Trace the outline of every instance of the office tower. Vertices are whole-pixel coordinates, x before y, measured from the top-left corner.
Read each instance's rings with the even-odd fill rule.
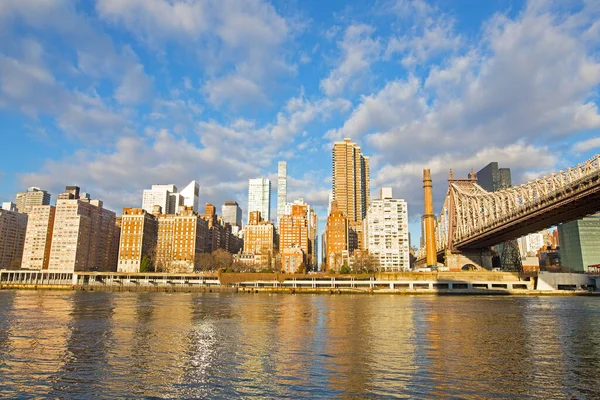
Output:
[[[281,160],[278,164],[278,176],[277,199],[277,226],[279,226],[279,222],[281,218],[285,215],[285,210],[287,202],[287,163]]]
[[[233,201],[226,201],[222,206],[222,216],[224,223],[241,228],[242,226],[242,211],[237,202]]]
[[[151,214],[155,205],[160,207],[162,212],[166,214],[173,214],[177,212],[178,206],[184,202],[182,194],[177,193],[177,187],[172,184],[167,185],[152,185],[151,189],[144,190],[143,192],[142,209]]]
[[[46,270],[48,267],[50,256],[51,242],[54,225],[56,207],[48,205],[39,206],[33,207],[29,213],[21,268],[25,269],[40,270]]]
[[[102,201],[98,200],[91,200],[79,197],[79,188],[68,186],[66,191],[58,196],[56,207],[52,237],[48,270],[69,272],[78,271],[115,271],[117,267],[117,260],[110,256],[116,253],[113,247],[116,241],[114,236],[119,234],[116,224],[116,216],[114,212],[104,209]]]
[[[248,210],[249,216],[252,211],[259,211],[262,219],[265,221],[270,221],[270,208],[271,186],[271,182],[265,178],[249,179],[248,206]]]
[[[251,211],[249,217],[249,223],[244,228],[244,253],[258,254],[267,255],[272,258],[276,251],[276,238],[274,226],[270,221],[263,220],[259,211]]]
[[[315,211],[314,207],[310,207],[308,213],[308,233],[309,245],[307,265],[313,270],[316,270],[318,266],[318,216]]]
[[[327,220],[325,252],[327,268],[329,270],[339,271],[348,256],[348,219],[344,213],[339,209],[336,200],[331,205],[331,212]]]
[[[177,205],[177,207],[182,204],[188,207],[192,207],[193,211],[197,212],[199,211],[198,207],[199,187],[198,182],[194,180],[189,183],[184,189],[179,192],[183,199],[183,203]]]
[[[23,253],[28,218],[27,214],[19,213],[13,210],[1,208],[0,211],[0,269],[19,269],[21,264]]]
[[[48,192],[37,187],[29,187],[27,192],[17,193],[16,198],[16,203],[17,211],[24,214],[29,214],[32,208],[36,206],[49,205],[51,200],[51,196]]]
[[[379,199],[373,199],[364,222],[365,247],[370,255],[374,256],[378,261],[378,269],[384,271],[405,271],[410,269],[408,229],[408,219],[407,204],[405,200],[392,198],[392,188],[382,188]]]
[[[154,271],[155,256],[158,232],[158,222],[156,216],[141,208],[124,208],[122,214],[120,225],[120,239],[118,261],[118,272],[145,272]]]
[[[209,234],[208,229],[208,222],[201,218],[191,207],[181,205],[176,214],[158,214],[158,233],[155,266],[158,271],[177,273],[189,273],[194,271],[198,255],[203,252]]]
[[[497,162],[491,162],[484,168],[477,172],[477,184],[489,192],[494,192],[512,187],[510,168],[499,168]]]
[[[366,215],[367,207],[370,201],[369,157],[363,156],[359,147],[348,138],[341,142],[335,142],[332,153],[333,159],[333,200],[337,202],[338,210],[344,213],[350,222],[361,222]]]
[[[561,264],[564,268],[573,271],[587,271],[587,267],[591,265],[600,264],[600,213],[595,215],[566,223],[562,224],[558,226]]]

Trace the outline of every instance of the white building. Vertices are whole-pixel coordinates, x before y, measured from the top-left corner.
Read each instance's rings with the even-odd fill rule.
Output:
[[[177,193],[177,187],[173,184],[168,185],[152,185],[151,189],[143,191],[143,196],[142,207],[146,212],[151,213],[153,212],[153,207],[156,205],[160,206],[163,213],[166,214],[175,214],[180,203],[182,203],[181,197],[179,193]]]
[[[279,220],[286,214],[287,194],[287,163],[281,160],[278,164],[278,175],[277,198],[277,226],[279,226]]]
[[[249,216],[252,211],[259,211],[263,220],[266,221],[270,221],[270,209],[271,187],[271,182],[265,178],[257,178],[255,179],[249,179],[248,206],[248,222],[249,220]]]
[[[373,199],[363,223],[363,230],[365,249],[379,260],[379,270],[386,271],[404,271],[410,269],[409,250],[407,204],[405,200],[392,198],[391,188],[382,188],[379,199]]]
[[[21,269],[43,270],[48,269],[55,215],[55,207],[48,205],[39,206],[33,207],[28,215],[28,219]]]
[[[521,257],[535,256],[540,249],[545,246],[544,232],[539,232],[530,234],[519,239],[519,246]]]
[[[44,205],[49,205],[51,200],[51,196],[48,192],[37,187],[31,187],[27,189],[27,192],[17,193],[16,198],[16,207],[18,212],[22,213],[27,214],[31,211],[33,207]]]
[[[179,204],[175,207],[174,213],[178,210],[178,206],[182,204],[188,207],[192,207],[194,212],[198,212],[199,183],[194,180],[189,183],[184,189],[179,192],[183,199],[183,203]]]
[[[14,211],[14,207],[10,207],[12,209],[5,209],[4,206],[0,210],[0,269],[19,269],[23,253],[28,216],[25,214]]]

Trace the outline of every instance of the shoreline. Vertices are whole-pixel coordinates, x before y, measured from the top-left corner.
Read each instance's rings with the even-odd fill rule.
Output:
[[[347,288],[305,288],[263,287],[245,287],[216,285],[204,286],[191,286],[187,287],[179,286],[115,286],[53,285],[1,284],[0,291],[17,291],[21,290],[34,291],[68,291],[91,292],[144,292],[167,293],[225,293],[248,294],[300,294],[337,295],[352,294],[375,295],[391,295],[408,296],[412,295],[427,296],[541,296],[575,296],[600,297],[600,292],[577,290],[542,290],[524,289],[514,290],[492,289],[441,289],[437,290],[421,289],[373,289]]]

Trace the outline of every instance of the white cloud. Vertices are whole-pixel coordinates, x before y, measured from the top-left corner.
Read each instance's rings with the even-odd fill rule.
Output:
[[[586,140],[575,143],[572,147],[572,150],[576,153],[582,153],[596,149],[600,149],[600,137],[595,137]]]
[[[204,86],[203,90],[207,96],[207,100],[212,104],[216,106],[220,106],[226,104],[234,108],[251,104],[258,106],[258,105],[267,103],[267,98],[260,86],[251,80],[238,75],[230,75],[207,82]]]
[[[381,45],[378,39],[372,39],[375,30],[372,26],[361,24],[353,24],[346,28],[343,39],[337,43],[341,53],[339,64],[330,72],[327,78],[323,79],[320,83],[320,89],[329,96],[333,96],[342,93],[347,86],[356,86],[357,82],[355,80],[363,76],[370,68],[371,64],[377,60],[381,54]]]

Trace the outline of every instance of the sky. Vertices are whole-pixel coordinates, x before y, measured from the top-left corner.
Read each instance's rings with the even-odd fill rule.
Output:
[[[248,179],[265,176],[273,181],[272,210],[275,214],[277,161],[288,162],[288,201],[301,197],[316,208],[322,232],[331,184],[331,150],[333,142],[348,137],[361,146],[363,154],[371,156],[371,192],[376,197],[381,186],[392,186],[395,197],[407,199],[413,245],[418,242],[423,205],[422,169],[431,168],[437,213],[445,197],[449,168],[458,178],[493,161],[511,169],[514,185],[574,165],[600,152],[599,86],[600,82],[600,1],[416,0],[337,1],[189,0],[1,0],[0,11],[0,201],[14,200],[16,193],[34,185],[51,191],[54,200],[66,185],[76,184],[119,214],[122,207],[141,207],[142,191],[154,184],[175,184],[181,188],[194,179],[200,183],[200,205],[235,200],[246,210]]]

